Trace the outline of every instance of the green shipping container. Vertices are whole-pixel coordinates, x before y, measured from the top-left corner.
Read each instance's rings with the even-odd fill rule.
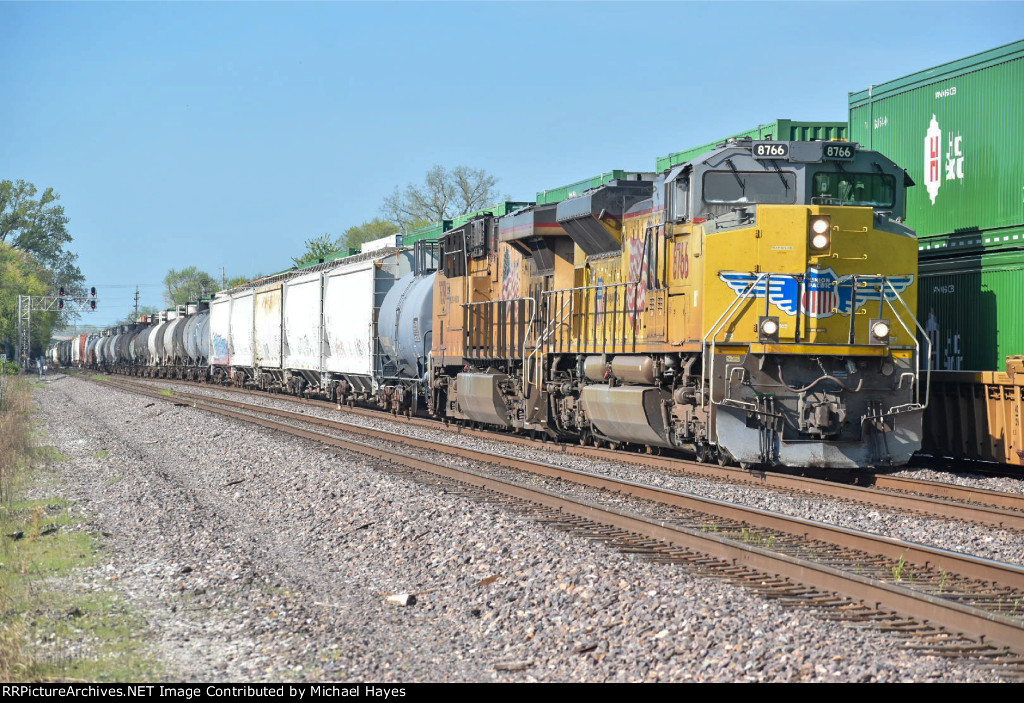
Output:
[[[908,191],[907,222],[922,237],[921,256],[955,256],[971,250],[1024,246],[1024,47],[1024,40],[853,93],[849,97],[850,139],[882,152],[905,168],[917,184]]]
[[[658,158],[656,162],[656,172],[661,172],[679,164],[684,163],[712,150],[729,139],[739,139],[747,137],[758,140],[769,139],[794,141],[828,140],[842,140],[847,138],[847,124],[843,122],[802,122],[785,119],[779,119],[773,122],[701,145]]]
[[[932,341],[933,368],[944,370],[1004,371],[1006,355],[1024,354],[1024,249],[920,261],[919,273],[919,318]]]
[[[557,203],[579,194],[587,190],[599,187],[614,180],[633,179],[646,174],[642,172],[619,170],[613,170],[594,177],[556,188],[537,192],[537,204],[541,205]]]
[[[406,233],[403,238],[403,246],[412,246],[416,241],[423,240],[436,240],[446,231],[452,227],[452,220],[444,220],[439,222],[434,223],[413,229]]]
[[[535,204],[531,202],[515,202],[507,201],[453,218],[451,227],[456,228],[464,224],[470,220],[478,216],[488,214],[500,217],[521,208]]]

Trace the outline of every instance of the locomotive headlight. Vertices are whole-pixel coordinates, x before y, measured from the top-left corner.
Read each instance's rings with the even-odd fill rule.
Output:
[[[831,224],[829,216],[813,216],[809,223],[809,242],[810,248],[814,251],[823,251],[829,248],[831,241]]]
[[[891,332],[891,325],[889,320],[883,319],[875,319],[870,321],[871,344],[888,344]]]
[[[759,318],[758,327],[758,336],[760,342],[778,342],[779,322],[777,317],[763,316]]]

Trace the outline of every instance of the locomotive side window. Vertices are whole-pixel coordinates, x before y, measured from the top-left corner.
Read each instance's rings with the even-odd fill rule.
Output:
[[[813,180],[813,196],[817,199],[834,200],[846,205],[880,207],[886,208],[894,206],[895,180],[892,175],[875,173],[821,172],[815,174]]]
[[[680,178],[673,183],[673,219],[677,222],[681,222],[689,219],[689,178]]]
[[[788,204],[796,202],[796,178],[794,173],[789,171],[770,172],[711,171],[704,174],[703,185],[704,201],[708,203],[737,204]]]

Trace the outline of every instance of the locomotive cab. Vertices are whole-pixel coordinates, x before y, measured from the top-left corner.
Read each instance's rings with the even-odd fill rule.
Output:
[[[703,392],[713,430],[711,438],[721,452],[743,463],[844,467],[905,463],[920,446],[922,413],[928,392],[919,365],[931,355],[921,353],[916,317],[917,240],[904,224],[905,188],[914,184],[903,170],[881,155],[844,142],[745,142],[730,145],[682,169],[691,184],[689,206],[701,216],[688,221],[691,231],[702,233],[705,260],[702,284],[706,294],[701,311]]]

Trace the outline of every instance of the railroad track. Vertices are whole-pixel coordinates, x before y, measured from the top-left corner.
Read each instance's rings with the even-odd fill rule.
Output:
[[[830,617],[868,623],[912,637],[910,647],[938,654],[989,658],[1011,667],[1015,676],[1024,673],[1024,568],[765,511],[550,464],[412,438],[302,414],[189,393],[163,394],[149,384],[117,379],[109,384],[150,397],[205,410],[395,464],[406,470],[422,471],[533,513],[539,519],[660,561],[681,562],[714,572],[786,602],[829,608]],[[653,507],[653,513],[609,507],[592,497],[596,494],[621,497]],[[539,481],[589,492],[583,498],[536,485]],[[517,480],[486,467],[496,465],[520,475]],[[483,469],[469,469],[464,464],[484,465]],[[310,424],[330,431],[311,430]]]
[[[1024,533],[1024,494],[1007,493],[943,483],[861,472],[843,475],[841,480],[830,480],[773,471],[752,471],[731,467],[700,463],[674,457],[592,447],[551,443],[552,450],[566,455],[611,462],[631,464],[675,474],[811,497],[821,497],[931,518],[953,520]],[[418,417],[391,416],[397,421],[410,426],[534,448],[544,445],[539,441],[523,435],[485,431]],[[151,384],[155,382],[179,383],[264,398],[271,398],[378,419],[382,417],[381,411],[340,406],[324,401],[233,388],[225,389],[186,381],[132,378],[130,382]],[[106,378],[127,381],[127,377],[110,376]]]

